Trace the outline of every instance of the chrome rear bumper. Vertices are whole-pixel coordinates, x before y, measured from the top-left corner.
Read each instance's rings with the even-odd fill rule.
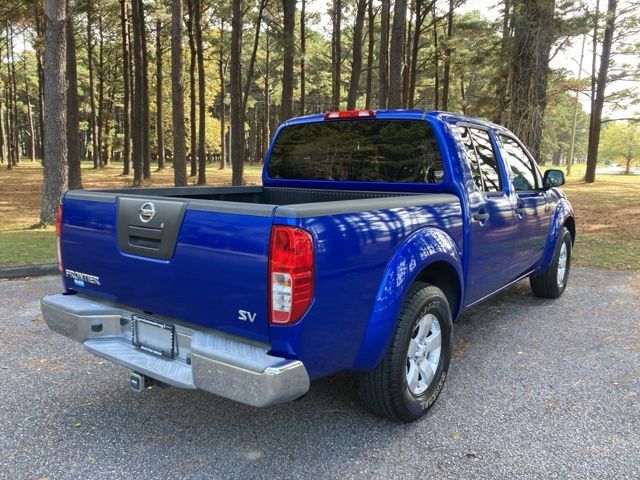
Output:
[[[41,302],[43,317],[50,329],[83,344],[88,351],[98,356],[176,387],[191,389],[201,389],[236,401],[257,407],[265,407],[296,399],[308,391],[310,383],[308,375],[302,362],[269,355],[267,349],[260,345],[212,331],[202,331],[176,325],[177,354],[173,359],[156,356],[142,351],[132,344],[130,320],[134,312],[76,295],[58,295],[44,296]]]

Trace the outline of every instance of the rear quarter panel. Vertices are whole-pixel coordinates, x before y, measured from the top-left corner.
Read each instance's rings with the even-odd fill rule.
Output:
[[[316,243],[315,300],[305,316],[294,326],[271,326],[271,342],[274,353],[297,358],[303,361],[312,379],[345,370],[371,364],[371,358],[357,359],[374,315],[378,315],[378,323],[374,327],[375,344],[384,346],[389,337],[382,323],[387,327],[389,317],[394,323],[404,291],[411,282],[416,270],[438,254],[439,247],[433,242],[426,242],[414,249],[403,250],[409,254],[403,258],[406,268],[397,269],[394,261],[408,239],[427,226],[451,239],[452,257],[460,257],[462,246],[462,217],[460,203],[432,205],[322,216],[305,219],[275,218],[273,222],[296,225],[311,231]],[[380,352],[372,350],[371,355],[377,358]],[[381,321],[379,309],[385,310]]]

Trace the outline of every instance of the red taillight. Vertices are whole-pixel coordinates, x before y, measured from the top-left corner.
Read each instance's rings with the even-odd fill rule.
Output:
[[[329,112],[325,114],[325,120],[329,120],[347,118],[375,118],[375,112],[371,110],[350,110],[348,111],[343,111]]]
[[[57,249],[58,267],[60,272],[62,272],[63,268],[61,256],[61,237],[62,219],[62,215],[63,209],[62,204],[59,204],[57,208],[56,215],[55,229],[56,235]]]
[[[306,231],[300,228],[285,226],[274,226],[272,230],[269,261],[270,313],[270,323],[281,325],[293,324],[299,320],[309,307],[313,299],[314,279],[314,248],[312,236]]]

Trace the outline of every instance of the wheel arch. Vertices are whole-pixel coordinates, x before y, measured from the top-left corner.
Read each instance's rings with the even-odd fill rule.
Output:
[[[418,231],[409,237],[398,250],[388,265],[381,281],[361,343],[353,365],[354,370],[371,370],[379,363],[387,347],[403,301],[412,285],[417,281],[429,283],[443,290],[449,301],[452,314],[452,318],[456,318],[461,308],[464,291],[463,272],[459,249],[453,239],[442,230],[429,227]]]
[[[442,290],[447,298],[451,312],[453,322],[460,313],[462,302],[462,293],[461,280],[456,270],[449,262],[439,260],[429,264],[416,276],[415,281],[423,282],[437,287]]]
[[[572,241],[572,245],[575,244],[576,236],[576,227],[575,220],[573,216],[567,216],[564,222],[564,227],[566,227],[569,231],[571,235]]]
[[[538,264],[535,274],[543,272],[548,268],[552,261],[555,250],[558,237],[562,231],[563,227],[567,228],[571,234],[572,244],[575,242],[576,234],[576,225],[572,207],[566,199],[562,199],[558,202],[552,222],[544,252],[542,258]]]

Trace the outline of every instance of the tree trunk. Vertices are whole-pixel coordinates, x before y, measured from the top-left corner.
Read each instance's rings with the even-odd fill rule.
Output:
[[[161,20],[157,19],[156,22],[156,127],[157,149],[157,155],[158,169],[161,170],[165,168],[165,144],[164,139],[163,116],[163,58],[161,37],[162,25]]]
[[[372,98],[373,67],[375,43],[375,15],[373,9],[373,0],[368,0],[368,40],[367,63],[366,72],[367,70],[366,81],[365,108],[367,109],[371,108]]]
[[[6,135],[4,102],[1,94],[0,96],[0,164],[1,164],[8,160],[7,140]],[[2,45],[0,42],[0,60],[2,59],[3,53],[2,49]],[[10,164],[10,161],[7,163]]]
[[[408,69],[409,68],[410,73],[409,77],[408,98],[407,107],[410,109],[414,108],[415,102],[415,93],[417,80],[418,64],[418,57],[420,49],[420,42],[422,31],[422,26],[428,10],[423,8],[424,4],[424,0],[416,0],[414,4],[415,12],[415,26],[412,39],[411,56]]]
[[[300,29],[300,103],[300,115],[304,117],[306,108],[306,31],[306,0],[301,0]]]
[[[438,37],[438,21],[435,1],[432,8],[433,37],[434,53],[434,109],[439,110],[439,62]]]
[[[143,175],[144,179],[151,179],[150,154],[150,117],[148,65],[148,57],[146,27],[144,11],[144,1],[140,0],[139,10],[140,14],[140,28],[141,44],[142,66],[142,100],[143,108],[142,112],[143,118],[142,140],[143,140],[142,146],[143,164]]]
[[[567,176],[571,175],[571,171],[574,160],[575,152],[575,143],[577,119],[580,103],[579,104],[580,90],[576,88],[573,110],[569,156],[567,160]],[[582,68],[584,57],[584,52],[586,41],[586,32],[583,36],[579,65],[577,82],[579,85],[582,75]]]
[[[410,70],[412,54],[412,28],[414,21],[414,16],[415,12],[414,9],[410,9],[409,23],[408,24],[406,34],[404,41],[404,65],[402,73],[402,109],[407,109],[409,101],[408,96],[409,96]]]
[[[585,179],[587,183],[594,183],[598,156],[598,150],[600,138],[602,117],[602,113],[605,97],[605,89],[607,84],[609,67],[615,24],[615,20],[617,5],[617,0],[608,0],[607,14],[606,19],[602,51],[596,86],[594,109],[591,114],[593,119],[590,126]]]
[[[12,112],[10,98],[10,87],[7,85],[5,92],[5,101],[7,106],[6,123],[6,139],[7,161],[7,169],[12,171],[13,165],[12,136]]]
[[[66,36],[65,32],[66,18],[66,0],[45,0],[44,9],[46,21],[45,42],[45,112],[45,142],[43,181],[40,215],[40,223],[44,225],[51,225],[55,223],[57,208],[62,195],[67,188],[67,181],[66,108],[67,103],[66,64]]]
[[[104,38],[103,19],[102,14],[98,14],[98,21],[98,80],[99,84],[98,89],[98,111],[97,115],[98,133],[98,155],[100,166],[104,166],[108,164],[108,160],[103,157],[103,148],[104,142],[103,138],[104,126],[104,95],[105,85],[104,46]]]
[[[13,61],[13,31],[8,22],[6,26],[7,44],[7,58],[6,62],[7,70],[6,92],[7,114],[7,135],[9,162],[7,167],[9,170],[19,162],[19,149],[16,141],[18,129],[17,109],[15,107],[15,92],[12,69]]]
[[[132,156],[134,177],[133,182],[134,186],[141,186],[143,179],[143,170],[144,140],[143,136],[144,124],[144,76],[143,27],[142,0],[132,0],[132,7],[133,47],[134,71],[133,110],[133,121],[132,132],[136,133],[132,135],[133,143]]]
[[[189,13],[187,29],[188,33],[190,57],[189,73],[190,91],[190,146],[189,156],[190,158],[190,177],[197,176],[197,118],[196,95],[196,76],[197,56],[194,33],[195,12],[194,7],[194,0],[188,0],[188,7]]]
[[[551,47],[554,36],[553,24],[554,20],[554,0],[524,0],[514,12],[514,43],[512,55],[511,93],[511,110],[509,126],[513,133],[521,139],[536,160],[540,161],[540,150],[546,101],[547,82]]]
[[[270,128],[270,63],[270,58],[271,48],[269,32],[269,26],[267,25],[265,36],[265,68],[264,91],[264,105],[263,118],[262,153],[265,156],[269,146]]]
[[[504,116],[507,105],[507,91],[510,72],[509,63],[511,39],[511,8],[512,10],[511,0],[504,0],[504,6],[500,52],[501,65],[499,71],[499,77],[496,83],[496,95],[498,102],[496,113],[493,119],[496,124],[501,124]]]
[[[27,73],[26,57],[23,55],[23,60],[25,83],[25,92],[27,111],[27,117],[29,132],[29,154],[31,162],[35,162],[36,151],[35,140],[35,131],[31,101]]]
[[[73,18],[67,10],[66,39],[66,56],[67,100],[67,144],[68,166],[68,185],[69,189],[82,189],[80,147],[79,108],[77,70],[76,50],[74,32]]]
[[[242,87],[241,72],[242,50],[242,19],[241,0],[232,0],[232,27],[231,50],[230,90],[231,98],[231,141],[232,185],[242,185],[243,181],[244,133],[244,128],[242,116]],[[283,85],[283,101],[285,98],[285,89]]]
[[[379,101],[379,108],[383,109],[387,108],[389,88],[389,36],[390,14],[390,0],[381,0],[381,12],[380,41],[379,64],[379,80],[380,84]]]
[[[206,120],[207,108],[205,98],[205,74],[203,48],[202,28],[201,24],[202,8],[200,0],[194,0],[194,6],[195,14],[194,18],[198,73],[198,105],[199,109],[198,124],[198,176],[197,185],[206,185]]]
[[[183,0],[172,0],[172,25],[171,48],[171,73],[172,97],[173,153],[174,182],[175,186],[187,186],[185,151],[184,97],[183,62],[183,55],[182,51],[183,41],[183,31],[182,27],[183,17]]]
[[[342,55],[341,48],[341,28],[342,6],[342,0],[333,0],[331,13],[332,19],[332,86],[331,109],[335,111],[340,110],[340,98],[341,76],[341,59]]]
[[[98,138],[97,116],[95,96],[94,67],[93,57],[94,51],[93,28],[93,15],[92,17],[93,6],[91,0],[87,4],[87,59],[89,82],[89,100],[90,110],[89,125],[92,148],[92,157],[94,169],[98,169],[100,165],[99,157]]]
[[[224,59],[223,43],[224,37],[224,18],[220,18],[218,61],[218,70],[220,82],[220,117],[221,131],[220,135],[221,155],[219,170],[224,170],[226,166],[227,161],[226,157],[227,153],[226,142],[226,94],[225,77],[226,63]]]
[[[253,82],[253,75],[258,47],[263,14],[265,8],[268,0],[261,0],[260,2],[258,14],[256,21],[255,28],[254,41],[248,69],[247,69],[242,101],[242,113],[244,119],[247,109],[247,103],[251,86]]]
[[[402,108],[402,77],[404,58],[405,28],[406,26],[406,10],[407,4],[406,0],[395,0],[394,15],[391,36],[390,52],[389,73],[389,87],[388,108]]]
[[[7,159],[7,151],[6,147],[7,145],[7,141],[5,131],[5,123],[4,116],[5,118],[4,107],[4,103],[2,98],[0,95],[0,164],[4,163]],[[0,59],[2,56],[2,51],[0,46]]]
[[[295,22],[296,0],[282,0],[284,21],[283,30],[283,75],[281,105],[281,122],[293,116],[293,105],[294,61],[295,39]]]
[[[7,74],[5,85],[5,100],[7,107],[7,124],[6,128],[7,132],[7,154],[8,156],[7,169],[11,170],[14,164],[13,141],[13,112],[11,98],[11,88],[10,77],[11,73],[10,68],[10,61],[9,30],[8,23],[6,27],[7,43],[7,54],[6,58]]]
[[[353,33],[353,44],[352,63],[350,83],[347,102],[347,110],[352,110],[356,108],[361,73],[362,65],[362,38],[365,14],[367,6],[367,0],[358,0],[356,12],[356,16]]]
[[[242,101],[242,118],[245,119],[247,110],[247,103],[251,86],[253,82],[253,75],[258,47],[263,14],[265,8],[268,0],[261,0],[255,26],[255,31],[253,47],[250,58],[249,66],[246,74],[246,78]],[[255,137],[256,122],[253,122],[250,128],[250,141],[253,142]],[[250,164],[253,164],[253,156],[255,152],[255,148],[249,148],[250,155],[249,160]],[[255,106],[253,109],[253,117],[255,121]]]
[[[450,45],[453,28],[453,15],[454,5],[453,0],[449,0],[449,9],[447,17],[447,42],[445,52],[443,78],[442,103],[442,109],[447,111],[449,107],[449,96],[450,82],[451,52],[452,50]]]
[[[44,158],[44,137],[45,133],[44,124],[44,70],[42,56],[38,50],[36,53],[38,73],[38,85],[39,89],[38,96],[38,103],[39,105],[38,114],[40,137],[39,153],[42,162]]]
[[[4,102],[0,97],[0,163],[4,163],[6,161],[11,162],[8,161],[7,148],[7,140],[5,130],[5,123],[4,118],[5,114],[4,107]]]
[[[129,36],[129,14],[127,6],[127,0],[120,0],[121,32],[123,77],[123,131],[123,175],[129,175],[131,162],[131,127],[132,113],[131,90],[131,60]]]
[[[20,121],[17,97],[17,80],[15,66],[16,64],[15,59],[14,36],[13,26],[11,28],[9,49],[10,53],[10,69],[11,73],[9,78],[11,83],[11,99],[14,122],[13,135],[12,139],[14,155],[13,161],[15,166],[19,162],[21,157],[20,138]]]
[[[593,21],[592,53],[591,78],[590,114],[589,119],[589,133],[592,129],[592,127],[594,118],[593,113],[595,110],[596,86],[597,74],[597,58],[598,36],[598,31],[600,16],[600,0],[596,0],[595,13]]]
[[[107,95],[107,99],[104,117],[103,136],[103,140],[101,158],[103,159],[104,165],[109,165],[113,155],[113,146],[111,133],[112,123],[114,116],[115,90],[112,85],[108,90]]]

